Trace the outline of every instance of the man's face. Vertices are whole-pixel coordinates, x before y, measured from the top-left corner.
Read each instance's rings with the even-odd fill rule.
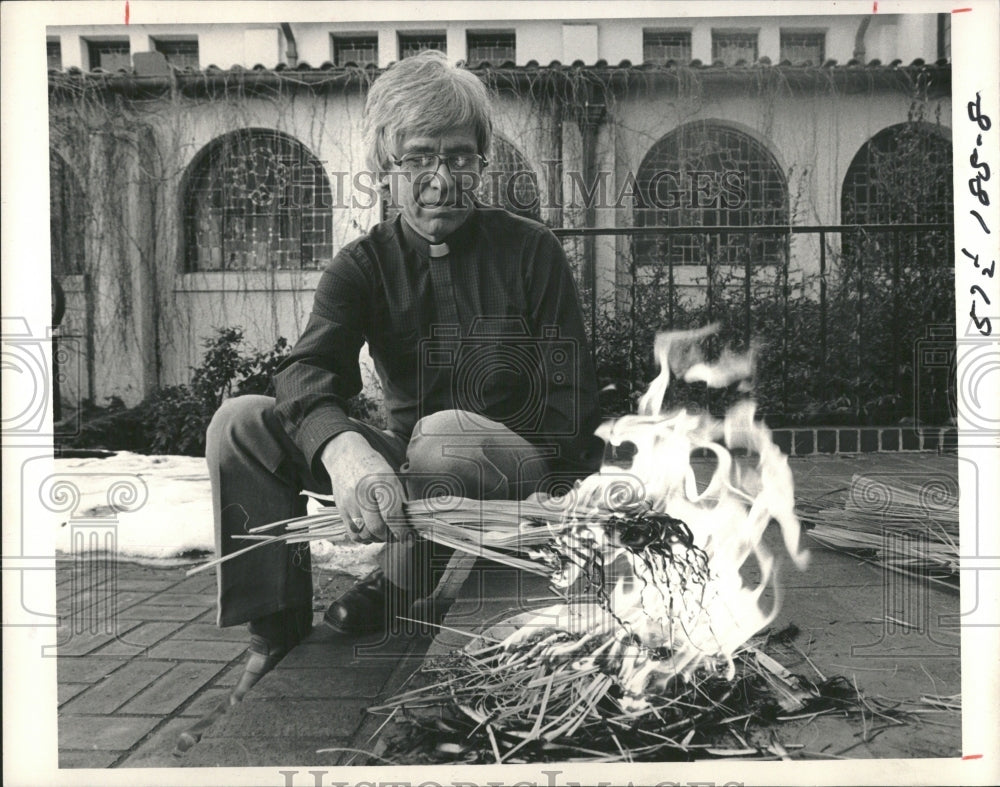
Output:
[[[389,178],[389,186],[393,200],[412,229],[432,243],[440,242],[464,223],[472,210],[470,173],[455,175],[443,160],[436,169],[426,172],[412,172],[404,166],[394,166]],[[396,153],[399,159],[411,154],[428,153],[451,155],[460,153],[475,154],[479,152],[475,132],[471,126],[462,126],[439,135],[429,136],[404,136]]]

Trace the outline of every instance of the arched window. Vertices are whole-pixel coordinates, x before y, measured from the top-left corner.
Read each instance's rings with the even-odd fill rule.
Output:
[[[693,226],[723,229],[786,224],[788,220],[787,184],[783,173],[773,155],[758,141],[742,131],[711,121],[688,123],[669,133],[654,144],[643,160],[636,176],[638,190],[634,218],[636,227],[672,227]],[[748,253],[754,263],[773,264],[784,261],[787,236],[781,234],[713,233],[687,233],[668,236],[638,235],[633,248],[637,263],[705,264],[710,260],[725,264],[744,262]]]
[[[321,164],[299,141],[274,130],[252,129],[231,133],[207,145],[192,164],[183,197],[184,224],[186,243],[186,268],[190,271],[275,268],[279,269],[318,268],[332,258],[332,197],[329,183]]]
[[[842,221],[846,224],[917,223],[950,223],[952,219],[953,193],[951,143],[940,134],[921,124],[905,123],[886,128],[878,133],[862,146],[850,164],[844,181],[841,201]]]
[[[475,197],[481,204],[492,207],[502,207],[514,214],[538,220],[540,215],[537,175],[525,156],[511,143],[495,133],[492,142],[492,148],[489,158],[489,163],[483,172]],[[383,200],[383,220],[391,221],[400,211],[387,200]]]
[[[83,192],[77,177],[58,153],[50,150],[49,159],[50,189],[50,210],[51,274],[58,277],[84,273],[84,236],[86,205]]]
[[[496,134],[493,139],[489,164],[483,174],[483,178],[477,193],[477,198],[484,204],[492,206],[502,207],[515,214],[535,219],[539,218],[539,201],[537,175],[524,156],[513,144]]]
[[[842,233],[840,256],[831,309],[850,316],[851,339],[868,368],[879,370],[867,392],[875,408],[892,405],[894,414],[915,415],[926,423],[943,423],[954,414],[955,378],[949,375],[948,363],[928,362],[929,350],[914,364],[914,349],[927,342],[937,326],[952,324],[955,315],[952,154],[950,141],[931,124],[910,121],[883,129],[862,145],[846,172],[841,197],[841,222],[859,228]],[[938,224],[940,229],[900,226]]]

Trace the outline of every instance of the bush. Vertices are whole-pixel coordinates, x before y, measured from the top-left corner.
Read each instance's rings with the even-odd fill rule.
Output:
[[[64,424],[64,428],[56,431],[56,446],[82,448],[107,448],[113,446],[115,450],[127,450],[137,452],[146,452],[149,440],[147,429],[147,413],[140,407],[128,409],[119,397],[113,396],[107,400],[108,404],[101,408],[88,400],[82,403],[79,415],[79,422],[75,424]]]
[[[101,448],[139,452],[204,456],[205,432],[214,413],[226,398],[251,393],[273,393],[272,377],[277,366],[289,350],[287,341],[280,337],[274,347],[266,351],[243,349],[244,336],[240,328],[218,329],[215,336],[203,341],[205,351],[201,364],[193,369],[190,384],[162,388],[155,391],[134,408],[126,408],[118,397],[112,397],[104,408],[91,406],[84,408],[78,433],[61,444],[76,448]]]
[[[936,232],[914,237],[902,235],[898,251],[885,236],[854,237],[828,268],[825,324],[817,296],[793,290],[786,296],[780,273],[754,275],[748,301],[742,278],[716,271],[712,280],[713,303],[692,304],[669,290],[666,265],[642,271],[641,283],[624,293],[625,307],[599,316],[594,339],[600,387],[615,386],[602,402],[606,417],[635,411],[638,398],[659,371],[651,351],[658,331],[694,329],[715,321],[721,324],[717,335],[706,343],[710,358],[726,345],[745,350],[751,340],[758,346],[754,391],[760,413],[771,426],[808,425],[884,425],[919,416],[925,423],[945,424],[950,414],[948,385],[927,386],[914,362],[915,351],[930,325],[947,324],[954,311],[950,239]],[[671,380],[664,407],[695,407],[721,414],[735,397],[735,391],[710,391]],[[750,335],[746,336],[747,307],[750,315]]]
[[[124,450],[142,453],[204,456],[205,435],[212,417],[223,401],[231,397],[252,394],[274,395],[273,377],[277,368],[291,350],[287,340],[282,337],[268,350],[246,349],[241,328],[221,328],[213,337],[203,340],[204,354],[200,366],[193,367],[190,383],[157,389],[134,408],[126,408],[119,397],[110,397],[106,406],[100,407],[85,402],[77,429],[63,429],[76,434],[56,437],[60,447]],[[349,401],[348,415],[384,429],[385,418],[382,402],[361,392]]]

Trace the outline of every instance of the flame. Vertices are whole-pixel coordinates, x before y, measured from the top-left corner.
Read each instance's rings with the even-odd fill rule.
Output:
[[[627,475],[610,466],[582,481],[554,546],[564,559],[551,578],[557,587],[568,588],[582,577],[592,582],[599,570],[598,604],[556,606],[539,612],[537,621],[584,635],[581,641],[560,644],[560,655],[570,655],[593,635],[611,636],[601,649],[602,657],[620,659],[619,680],[625,691],[625,709],[645,708],[644,694],[678,677],[689,681],[699,669],[735,676],[733,657],[739,647],[773,620],[780,608],[774,556],[761,540],[771,520],[779,525],[786,550],[798,568],[805,568],[808,555],[799,547],[800,525],[794,511],[794,482],[788,463],[765,424],[755,420],[755,403],[740,400],[720,420],[708,414],[679,411],[661,415],[662,403],[672,375],[720,388],[751,376],[754,350],[742,355],[726,351],[715,363],[704,360],[700,343],[718,329],[714,325],[694,331],[660,333],[653,348],[661,371],[640,400],[637,414],[604,424],[597,433],[614,446],[632,442],[637,450]],[[618,530],[608,524],[617,517],[650,523],[671,537],[654,551],[623,544]],[[691,455],[706,452],[716,459],[709,484],[699,491]],[[740,572],[752,554],[760,570],[759,582],[747,585]],[[761,597],[770,586],[776,595],[769,609],[762,609]],[[755,464],[739,463],[732,451],[745,451]],[[602,586],[606,576],[614,578],[612,587]],[[511,640],[527,636],[528,625]]]

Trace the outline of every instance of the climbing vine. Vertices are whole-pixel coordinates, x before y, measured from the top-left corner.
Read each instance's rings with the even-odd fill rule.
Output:
[[[179,75],[150,88],[127,76],[66,74],[50,76],[50,133],[52,152],[74,206],[52,203],[80,229],[75,241],[60,236],[61,258],[74,260],[64,277],[81,283],[68,289],[68,331],[88,340],[89,376],[74,393],[99,400],[113,392],[136,403],[154,388],[187,383],[203,339],[221,326],[241,325],[255,346],[268,346],[278,335],[294,339],[305,325],[320,270],[328,256],[382,218],[379,205],[353,201],[355,176],[364,169],[359,126],[365,93],[378,71],[354,68],[325,71],[225,72]],[[712,122],[767,145],[784,176],[786,223],[838,223],[846,164],[865,140],[887,127],[940,129],[940,112],[947,114],[948,85],[934,83],[924,70],[893,70],[758,67],[732,70],[646,66],[640,68],[562,67],[476,70],[496,95],[496,131],[515,151],[506,158],[530,166],[539,219],[554,227],[633,226],[635,194],[618,193],[665,134],[686,124]],[[266,129],[294,140],[322,166],[333,202],[329,239],[313,259],[261,265],[192,267],[192,245],[204,243],[204,259],[210,259],[213,227],[199,226],[192,212],[195,164],[219,138],[248,129]],[[664,327],[722,318],[739,344],[750,340],[744,328],[747,290],[739,265],[713,265],[713,239],[691,241],[692,262],[674,269],[679,279],[669,289],[663,265],[636,265],[635,240],[626,236],[595,238],[564,237],[586,314],[595,316],[595,342],[602,380],[618,384],[624,409],[650,374],[649,333]],[[797,355],[789,336],[816,330],[819,297],[817,240],[782,240],[785,264],[757,265],[750,290],[751,333],[785,355],[761,372],[785,388],[774,406],[828,414],[844,403],[790,402],[787,390],[798,390],[811,368],[835,369],[855,418],[882,393],[859,394],[865,373],[852,357]],[[941,281],[923,274],[944,247],[917,244],[906,259],[905,308],[886,300],[898,323],[909,320],[914,330],[896,337],[901,347],[948,310],[944,302],[927,303],[920,293]],[[826,299],[830,326],[856,305],[843,283],[858,275],[859,253],[846,254],[839,237],[827,237]],[[900,171],[925,191],[906,190],[918,202],[942,172],[922,170],[902,137],[890,172],[885,170],[886,194]],[[252,222],[244,222],[246,259],[281,258],[272,237],[251,237]],[[866,324],[855,322],[848,337],[830,335],[828,344],[860,346]],[[295,221],[293,210],[284,218],[265,217],[255,224],[258,232],[280,232],[279,221]],[[225,212],[227,194],[205,192],[197,196]],[[260,168],[247,167],[243,177],[260,178]],[[870,372],[886,359],[880,357],[866,361]],[[705,303],[705,287],[712,288],[713,303]],[[235,220],[228,231],[244,232]],[[247,193],[262,193],[259,181]]]

